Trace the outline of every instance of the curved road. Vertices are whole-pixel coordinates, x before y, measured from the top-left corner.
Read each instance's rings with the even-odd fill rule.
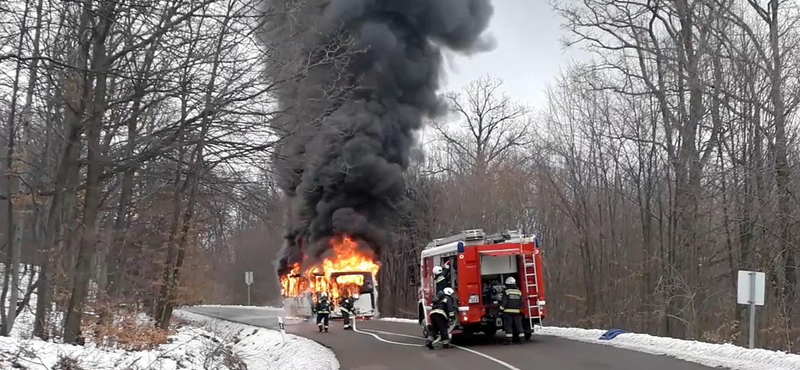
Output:
[[[358,321],[357,327],[358,332],[341,330],[341,321],[331,322],[331,332],[320,334],[313,323],[295,320],[286,323],[287,332],[311,339],[331,349],[339,360],[342,370],[518,370],[528,369],[565,370],[709,370],[710,368],[664,356],[658,356],[606,346],[574,341],[548,336],[534,336],[530,342],[507,346],[500,345],[497,339],[487,339],[479,336],[452,349],[430,350],[424,347],[420,328],[415,324],[379,321]],[[250,325],[277,329],[277,316],[281,312],[246,307],[202,308],[197,307],[185,309],[190,312]]]

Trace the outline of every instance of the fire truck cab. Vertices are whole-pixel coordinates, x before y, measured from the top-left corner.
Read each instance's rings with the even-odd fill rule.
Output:
[[[420,264],[420,279],[418,313],[424,337],[430,329],[430,316],[431,304],[435,295],[433,267],[451,261],[450,286],[455,290],[457,298],[457,309],[456,318],[451,325],[451,335],[469,335],[480,332],[493,337],[497,330],[503,328],[499,305],[504,289],[504,282],[507,277],[513,276],[523,293],[523,323],[527,332],[532,332],[535,325],[540,325],[546,314],[542,257],[537,238],[513,231],[486,236],[482,229],[473,229],[445,238],[436,239],[428,244],[421,253]]]

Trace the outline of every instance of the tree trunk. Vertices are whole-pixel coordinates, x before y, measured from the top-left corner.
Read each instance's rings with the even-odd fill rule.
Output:
[[[24,65],[18,60],[15,72],[11,94],[10,110],[7,125],[8,132],[5,171],[6,176],[7,230],[8,258],[6,262],[6,276],[3,289],[4,293],[10,291],[9,305],[0,329],[0,335],[9,336],[16,319],[16,311],[19,298],[19,268],[23,227],[24,223],[23,215],[19,214],[15,215],[15,201],[24,197],[17,198],[19,179],[22,173],[15,158],[19,154],[15,153],[17,130],[16,116],[17,112],[17,103],[20,87],[20,76]],[[24,43],[24,39],[27,33],[27,17],[30,3],[26,1],[23,15],[22,24],[17,47],[17,51],[22,54]],[[5,295],[3,295],[3,305],[5,302]],[[10,281],[10,286],[6,288]]]
[[[122,185],[113,228],[113,238],[106,257],[108,291],[108,295],[112,300],[117,298],[123,280],[124,266],[120,266],[122,259],[122,252],[125,247],[126,239],[126,232],[129,222],[127,213],[132,198],[136,168],[132,166],[123,173]],[[125,158],[133,158],[138,136],[138,124],[140,116],[143,112],[142,107],[142,100],[146,94],[146,89],[149,84],[148,79],[157,49],[161,46],[160,41],[164,33],[158,33],[146,53],[144,63],[134,86],[134,92],[130,118],[127,123],[127,140],[125,151]],[[174,7],[169,11],[165,11],[160,23],[162,27],[170,22],[178,7]]]
[[[792,234],[791,216],[792,204],[789,187],[791,170],[788,160],[787,150],[788,142],[786,130],[786,112],[783,89],[783,63],[780,44],[779,1],[773,0],[769,4],[771,14],[769,25],[770,46],[773,66],[772,71],[770,96],[773,104],[775,123],[775,166],[778,201],[778,210],[777,215],[779,232],[778,245],[778,252],[783,254],[784,284],[782,291],[786,316],[786,330],[791,330],[794,305],[794,294],[797,287],[797,264],[795,254],[794,238]]]
[[[100,138],[103,128],[103,118],[106,108],[106,96],[108,71],[105,41],[113,21],[117,1],[104,1],[98,13],[100,23],[94,34],[92,65],[92,70],[95,74],[95,81],[94,98],[92,104],[92,114],[87,125],[87,137],[88,155],[87,176],[83,215],[83,228],[78,248],[74,279],[64,327],[64,342],[71,344],[77,343],[81,334],[80,329],[91,273],[91,267],[98,237],[97,228],[97,222],[101,193],[100,175],[103,170],[100,152]]]
[[[51,302],[52,289],[49,275],[53,257],[51,253],[54,249],[61,233],[61,223],[63,219],[63,215],[68,209],[65,205],[68,197],[74,197],[74,188],[77,182],[78,162],[82,146],[81,139],[84,128],[83,121],[91,89],[91,79],[87,71],[90,46],[88,37],[84,36],[79,43],[79,48],[76,58],[76,66],[75,70],[80,72],[67,71],[63,95],[67,131],[65,135],[66,139],[57,168],[55,184],[45,229],[45,239],[41,246],[40,253],[42,264],[39,283],[36,316],[33,335],[44,339],[48,336],[45,329]],[[87,0],[83,5],[78,31],[79,35],[87,35],[90,24],[92,1]]]

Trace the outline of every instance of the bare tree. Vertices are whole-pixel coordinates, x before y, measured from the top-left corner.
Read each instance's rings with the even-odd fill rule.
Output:
[[[442,143],[452,155],[459,166],[456,170],[466,170],[478,177],[484,176],[489,172],[497,169],[499,163],[511,156],[514,149],[526,143],[530,123],[528,115],[529,109],[525,106],[515,102],[501,90],[503,81],[489,76],[485,76],[468,84],[461,93],[448,93],[447,98],[451,110],[456,116],[456,128],[452,129],[448,122],[435,122],[434,127],[441,136]]]

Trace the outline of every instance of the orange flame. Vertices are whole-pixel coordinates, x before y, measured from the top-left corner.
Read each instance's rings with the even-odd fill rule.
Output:
[[[349,236],[334,237],[331,241],[333,252],[333,256],[327,258],[303,272],[300,263],[294,264],[289,274],[280,277],[283,297],[297,297],[307,292],[312,293],[326,292],[332,299],[334,304],[338,304],[339,298],[346,294],[348,295],[359,294],[365,282],[365,274],[371,274],[372,280],[376,281],[377,274],[380,268],[380,263],[374,260],[376,256],[370,251],[360,250],[357,242]]]

